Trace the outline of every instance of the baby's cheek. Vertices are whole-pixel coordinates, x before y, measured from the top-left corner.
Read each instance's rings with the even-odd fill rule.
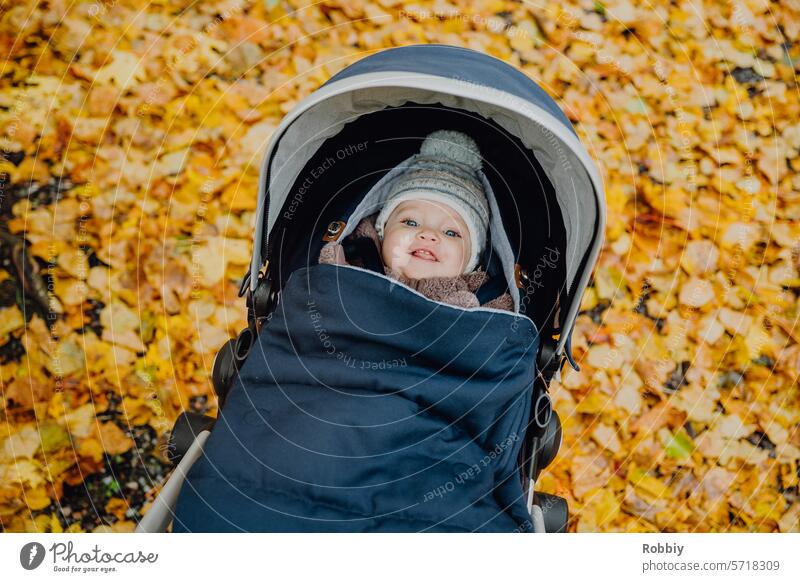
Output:
[[[385,242],[382,251],[383,261],[389,266],[394,269],[403,267],[409,263],[410,259],[410,255],[406,252],[407,244],[402,237],[393,237]]]
[[[442,265],[443,276],[454,276],[460,274],[462,267],[462,263],[452,256],[450,256]]]
[[[459,241],[451,246],[448,250],[445,261],[448,269],[456,273],[454,274],[460,274],[466,262],[466,255],[463,243]]]

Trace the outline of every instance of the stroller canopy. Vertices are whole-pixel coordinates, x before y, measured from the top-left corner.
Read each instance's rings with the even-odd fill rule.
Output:
[[[563,220],[559,226],[565,235],[565,291],[560,300],[561,333],[555,351],[561,354],[573,328],[583,293],[602,245],[605,223],[605,201],[600,176],[568,119],[554,101],[534,82],[518,70],[500,60],[473,50],[445,45],[412,45],[379,52],[345,68],[297,105],[284,119],[273,135],[266,151],[261,171],[254,252],[250,273],[250,288],[255,291],[260,268],[267,258],[267,243],[285,207],[291,203],[290,195],[306,164],[328,140],[340,134],[345,126],[366,115],[411,102],[418,104],[436,104],[470,113],[491,121],[517,139],[531,152],[549,180]],[[533,193],[516,190],[513,195],[520,200]],[[530,189],[537,187],[537,175],[530,174]],[[379,136],[382,128],[378,125],[373,132]],[[518,219],[524,226],[526,217]]]

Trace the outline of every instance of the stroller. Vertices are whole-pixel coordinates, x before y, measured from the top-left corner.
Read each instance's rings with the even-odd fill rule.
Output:
[[[600,177],[567,117],[540,87],[509,64],[476,51],[447,45],[414,45],[380,51],[343,69],[288,113],[271,138],[261,169],[254,254],[240,291],[247,296],[249,326],[220,350],[214,362],[213,381],[219,402],[218,418],[182,413],[170,434],[169,457],[177,466],[137,528],[138,532],[193,531],[354,532],[388,531],[565,532],[569,515],[565,499],[535,491],[535,480],[560,449],[561,425],[547,392],[566,360],[578,371],[569,342],[581,300],[604,239],[605,203]],[[434,301],[368,267],[319,264],[317,257],[326,241],[344,241],[369,210],[365,197],[392,177],[392,170],[415,155],[424,136],[436,129],[456,129],[474,137],[483,155],[483,174],[491,215],[487,246],[481,263],[489,278],[477,292],[482,302],[507,292],[513,297],[514,312],[481,307],[465,309]]]

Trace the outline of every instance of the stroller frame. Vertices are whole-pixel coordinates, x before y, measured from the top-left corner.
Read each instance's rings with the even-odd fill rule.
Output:
[[[475,51],[444,45],[415,45],[381,51],[342,70],[288,113],[269,142],[261,172],[254,255],[250,269],[243,279],[239,294],[247,297],[248,327],[222,347],[214,362],[213,382],[221,407],[262,326],[277,305],[283,284],[291,272],[317,254],[324,241],[338,240],[359,197],[393,164],[389,160],[377,165],[366,183],[336,173],[344,164],[326,174],[325,186],[333,185],[330,203],[312,219],[315,227],[292,235],[281,217],[292,204],[296,177],[325,157],[325,153],[359,141],[359,131],[368,131],[397,115],[397,121],[379,126],[400,128],[397,137],[422,135],[447,123],[459,128],[466,121],[480,132],[480,123],[501,140],[512,140],[523,167],[530,166],[530,173],[510,180],[504,218],[515,212],[529,215],[536,198],[518,207],[515,197],[521,187],[538,180],[540,201],[548,210],[548,240],[557,239],[566,257],[549,276],[555,295],[533,305],[531,316],[541,334],[529,422],[518,462],[534,532],[566,531],[568,516],[565,499],[535,491],[536,478],[554,458],[561,444],[561,425],[548,394],[550,380],[559,376],[565,360],[578,370],[571,353],[571,335],[581,298],[602,245],[605,222],[605,202],[599,175],[563,112],[534,82],[506,63]],[[213,428],[214,418],[183,412],[170,435],[170,457],[177,467],[137,528],[137,533],[166,531],[172,519],[180,488]],[[525,226],[520,218],[512,245],[520,253],[515,274],[517,288],[523,289],[520,304],[535,284],[531,253],[524,250]],[[419,145],[416,139],[397,139],[393,144],[398,162]],[[542,143],[554,144],[561,158],[556,161]],[[325,118],[325,126],[313,133],[314,116]],[[566,161],[572,175],[557,168]],[[567,279],[564,288],[551,282]],[[375,153],[378,158],[387,154],[385,148]],[[540,134],[546,142],[531,142]],[[330,115],[341,113],[333,122]],[[292,248],[307,251],[291,253]]]

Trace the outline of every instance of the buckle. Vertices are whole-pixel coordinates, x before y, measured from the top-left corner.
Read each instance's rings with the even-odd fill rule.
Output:
[[[247,293],[249,284],[251,279],[251,272],[249,267],[241,281],[238,293],[238,297],[243,297]],[[269,260],[266,260],[263,265],[259,268],[258,273],[258,282],[262,281],[268,272]]]
[[[526,270],[522,268],[519,264],[515,263],[514,270],[514,274],[516,286],[521,289],[526,289],[530,282],[530,279]]]
[[[337,241],[343,231],[346,224],[344,221],[339,220],[337,221],[333,221],[328,225],[326,233],[323,237],[323,241],[329,242],[333,242]]]
[[[556,374],[560,374],[560,372],[566,359],[566,355],[562,353],[556,357],[555,351],[557,343],[556,338],[547,338],[542,342],[537,359],[537,365],[538,375],[544,380],[545,386],[548,386],[550,381]]]
[[[260,281],[264,279],[269,269],[269,260],[265,260],[264,264],[259,268],[258,275],[258,280]]]

